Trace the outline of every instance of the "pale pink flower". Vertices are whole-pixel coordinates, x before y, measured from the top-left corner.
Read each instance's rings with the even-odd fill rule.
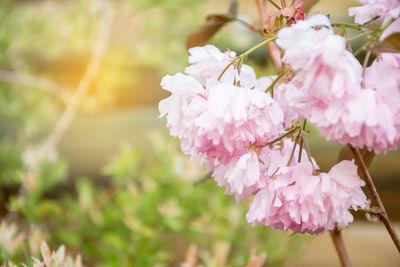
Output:
[[[363,148],[365,147],[378,153],[387,151],[396,148],[400,140],[400,104],[398,100],[400,99],[400,56],[395,54],[384,53],[379,59],[374,61],[372,65],[365,70],[364,85],[365,89],[360,89],[334,101],[333,100],[328,103],[319,102],[309,103],[310,111],[308,117],[309,121],[320,128],[323,135],[330,139],[343,144],[349,143],[357,147]]]
[[[207,99],[207,111],[197,118],[195,126],[200,128],[196,150],[201,153],[206,153],[208,157],[217,160],[213,163],[227,163],[232,156],[239,156],[246,152],[247,148],[253,144],[260,146],[265,144],[278,136],[283,127],[283,114],[280,108],[276,103],[268,94],[256,90],[252,90],[220,82],[208,83],[206,89],[208,94]]]
[[[395,124],[395,114],[393,109],[377,91],[370,89],[364,89],[352,94],[349,98],[333,103],[330,103],[328,107],[324,107],[320,109],[314,106],[312,110],[312,115],[309,116],[309,120],[321,129],[321,133],[328,138],[343,144],[349,143],[356,147],[363,148],[365,147],[378,153],[384,151],[396,148],[398,140]]]
[[[274,178],[270,180],[268,186],[260,190],[256,193],[246,216],[248,221],[255,225],[266,225],[274,229],[281,229],[285,231],[290,229],[295,233],[319,233],[327,229],[332,230],[336,223],[342,227],[353,221],[353,217],[349,211],[350,208],[357,209],[366,207],[367,200],[361,188],[365,184],[358,176],[356,167],[352,161],[343,161],[333,167],[329,173],[314,174],[313,166],[307,161],[302,162],[286,169],[280,170],[276,173]]]
[[[362,67],[353,55],[345,49],[345,39],[334,34],[326,17],[320,15],[316,15],[305,21],[280,31],[278,35],[277,43],[285,49],[284,61],[297,71],[296,76],[290,81],[289,85],[280,85],[281,88],[289,87],[292,94],[291,98],[279,100],[286,116],[290,118],[288,110],[293,114],[300,112],[313,124],[321,129],[322,134],[328,138],[340,143],[349,143],[357,147],[365,147],[376,152],[386,151],[395,148],[400,138],[397,133],[399,128],[399,103],[395,100],[399,98],[399,63],[394,56],[385,55],[366,70],[364,81],[365,89],[361,88],[362,80]],[[319,29],[313,27],[317,25],[324,25]],[[294,40],[297,36],[298,41]]]
[[[291,162],[289,164],[289,160],[295,143],[291,139],[286,139],[270,146],[267,146],[257,149],[258,152],[253,151],[254,147],[246,153],[239,157],[232,158],[227,164],[221,164],[215,167],[213,174],[213,176],[219,186],[225,187],[226,189],[225,193],[230,195],[234,194],[237,201],[243,201],[259,190],[268,186],[268,181],[279,171],[285,171],[298,163],[299,145],[296,146],[294,155]],[[307,154],[305,150],[302,150],[302,158],[307,160]],[[318,167],[313,159],[312,158],[313,166]]]
[[[233,194],[238,202],[246,199],[259,189],[266,186],[264,177],[261,174],[261,168],[266,168],[259,160],[257,152],[250,151],[239,157],[232,158],[230,162],[226,164],[220,164],[214,169],[213,176],[219,186],[225,187],[226,189],[225,193],[229,195]]]
[[[220,75],[225,68],[235,57],[236,53],[232,51],[229,51],[222,53],[219,49],[212,45],[208,45],[201,47],[189,48],[190,57],[189,55],[189,66],[185,68],[185,73],[195,78],[204,86],[206,85],[208,79],[217,80]],[[240,76],[234,64],[222,75],[221,81],[227,83],[232,84],[236,81],[240,81],[241,87],[251,88],[256,85],[256,78],[255,71],[249,66],[245,64],[241,65]]]
[[[355,16],[355,22],[359,24],[363,24],[378,16],[386,22],[387,21],[392,18],[396,19],[400,17],[400,0],[358,0],[363,6],[349,8],[349,16]]]
[[[305,104],[302,100],[303,100],[303,93],[298,90],[292,83],[278,83],[273,87],[274,95],[274,99],[279,106],[282,110],[284,115],[284,122],[285,128],[290,128],[293,120],[298,121],[301,119]],[[260,77],[257,81],[257,85],[255,89],[260,91],[265,92],[266,90],[276,78],[278,76],[266,76]]]
[[[306,104],[304,100],[304,93],[300,90],[291,82],[287,83],[282,83],[274,87],[274,98],[277,102],[281,108],[284,114],[285,126],[286,128],[290,128],[293,121],[300,121],[304,113],[305,107],[306,109]]]
[[[170,127],[170,132],[172,136],[182,138],[184,135],[187,128],[192,126],[195,118],[198,114],[196,111],[192,116],[191,111],[197,110],[198,105],[205,107],[205,91],[201,84],[195,79],[189,76],[179,73],[173,76],[167,75],[162,79],[161,84],[162,88],[172,93],[171,96],[159,102],[160,117],[166,116],[167,122],[167,127]]]
[[[197,80],[189,76],[178,74],[174,76],[165,76],[161,84],[163,88],[171,92],[171,96],[160,102],[159,106],[161,117],[167,115],[167,125],[170,129],[172,135],[180,138],[183,152],[191,155],[195,158],[200,158],[211,166],[229,162],[231,158],[243,155],[251,145],[264,145],[278,136],[283,127],[283,114],[281,109],[270,96],[266,93],[211,80],[207,84],[205,90]]]
[[[294,82],[299,89],[303,91],[305,98],[316,98],[322,101],[330,101],[330,99],[341,97],[348,92],[356,90],[360,88],[361,81],[362,67],[355,57],[346,49],[346,42],[344,38],[334,34],[327,17],[319,14],[313,16],[306,20],[293,25],[291,27],[282,29],[278,34],[277,44],[285,50],[283,61],[289,64],[292,69],[298,71]]]

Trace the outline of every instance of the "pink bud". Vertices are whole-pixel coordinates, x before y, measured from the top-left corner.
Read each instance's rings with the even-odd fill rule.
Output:
[[[301,12],[297,12],[294,17],[295,21],[304,20],[306,16],[304,12],[300,11]]]

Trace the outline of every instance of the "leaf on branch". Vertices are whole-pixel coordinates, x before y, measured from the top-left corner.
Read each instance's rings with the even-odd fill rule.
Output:
[[[375,52],[385,52],[396,53],[400,53],[400,33],[394,33],[390,35],[376,46],[375,48]]]
[[[304,12],[306,12],[307,13],[313,6],[319,2],[319,0],[303,0],[304,4]]]
[[[206,17],[206,21],[199,27],[192,32],[187,38],[186,47],[188,49],[197,46],[204,46],[220,28],[222,28],[225,24],[234,20],[233,16],[229,14],[211,14]]]

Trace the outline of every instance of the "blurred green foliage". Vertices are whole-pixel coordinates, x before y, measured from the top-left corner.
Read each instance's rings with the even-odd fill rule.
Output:
[[[212,179],[194,188],[193,182],[204,175],[197,164],[188,162],[187,158],[181,155],[175,143],[167,143],[160,135],[152,133],[151,140],[150,156],[144,157],[140,149],[133,149],[126,145],[122,146],[120,155],[103,168],[104,173],[110,176],[110,183],[104,188],[88,178],[77,179],[75,183],[75,194],[63,188],[63,163],[49,165],[41,163],[36,173],[28,173],[24,175],[38,175],[30,182],[23,180],[22,193],[11,198],[11,209],[21,215],[18,221],[23,225],[29,223],[38,227],[51,244],[65,244],[67,248],[81,253],[85,263],[91,266],[152,266],[157,263],[162,266],[182,261],[189,245],[195,244],[204,250],[202,262],[211,261],[206,251],[218,242],[225,242],[232,246],[228,266],[243,266],[247,261],[251,250],[268,253],[268,263],[272,266],[278,265],[298,249],[300,237],[262,227],[251,227],[245,220],[246,205],[235,204],[233,198],[224,195],[222,188],[218,188]],[[8,255],[2,252],[1,260],[9,258],[16,262],[22,254]],[[45,194],[52,191],[53,195]]]
[[[0,214],[3,218],[0,227],[0,263],[10,260],[32,266],[31,256],[39,256],[40,241],[47,240],[53,248],[64,243],[71,254],[81,254],[86,266],[152,266],[158,263],[162,266],[175,266],[182,261],[191,244],[199,245],[201,262],[207,266],[212,266],[211,248],[221,241],[231,246],[228,262],[228,266],[243,266],[249,258],[250,251],[267,252],[270,266],[279,265],[289,256],[293,256],[299,243],[299,237],[261,227],[251,227],[245,220],[246,205],[237,204],[210,180],[195,188],[192,183],[204,175],[197,164],[190,163],[179,151],[176,144],[165,140],[156,134],[151,135],[150,147],[135,148],[123,145],[119,154],[102,171],[110,179],[100,184],[95,177],[82,177],[71,180],[68,174],[68,161],[61,159],[42,159],[39,149],[40,143],[51,131],[65,106],[63,102],[41,90],[38,84],[23,85],[18,81],[7,81],[8,72],[0,76]],[[185,41],[186,35],[204,20],[202,5],[212,0],[147,1],[141,0],[111,1],[114,14],[111,40],[103,62],[88,95],[80,106],[80,112],[93,113],[125,105],[153,104],[165,96],[159,88],[160,73],[171,73],[182,69],[187,60]],[[97,34],[100,8],[98,1],[83,0],[69,1],[10,1],[0,1],[0,70],[37,76],[60,84],[68,93],[72,92],[81,78],[90,57]]]

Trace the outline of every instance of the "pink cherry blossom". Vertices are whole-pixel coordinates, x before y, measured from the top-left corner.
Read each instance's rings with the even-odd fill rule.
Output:
[[[295,143],[290,139],[286,139],[270,146],[266,146],[258,149],[258,153],[254,151],[255,147],[251,150],[239,157],[232,158],[227,164],[220,164],[214,168],[213,176],[219,186],[225,187],[226,189],[225,193],[230,195],[234,194],[237,201],[241,201],[245,200],[260,189],[264,188],[268,185],[268,181],[271,180],[278,171],[286,170],[298,164],[299,145],[296,145],[292,160],[289,164],[289,161]],[[303,159],[307,159],[307,154],[305,150],[302,150],[302,155]],[[313,165],[316,169],[318,167],[314,159],[312,159]]]
[[[204,109],[206,103],[204,98],[206,93],[201,84],[195,79],[189,76],[179,73],[173,76],[167,75],[162,79],[161,84],[162,88],[170,92],[171,96],[159,102],[160,117],[166,116],[167,120],[167,127],[170,127],[170,132],[172,136],[183,138],[187,129],[193,125],[193,118],[189,111],[196,110],[198,106],[193,103],[201,104]],[[193,116],[199,115],[196,112]]]
[[[392,18],[397,19],[400,17],[400,0],[358,0],[363,6],[349,8],[349,16],[355,16],[355,22],[359,24],[363,24],[369,21],[375,17],[378,16],[384,20],[385,22]]]
[[[358,176],[356,167],[352,161],[343,161],[334,166],[329,173],[314,174],[312,165],[307,161],[303,162],[285,170],[279,171],[275,174],[275,178],[271,179],[268,186],[260,190],[256,193],[246,216],[248,221],[255,225],[266,225],[274,229],[281,229],[285,231],[290,229],[295,233],[319,233],[327,229],[332,230],[336,223],[342,227],[353,221],[353,217],[349,211],[350,208],[357,209],[366,207],[367,200],[361,188],[365,184]]]
[[[282,60],[291,66],[290,67],[298,72],[295,79],[296,86],[301,90],[306,98],[314,98],[326,102],[332,99],[341,97],[345,94],[360,88],[361,81],[362,67],[355,57],[346,49],[346,43],[344,38],[334,34],[327,17],[319,14],[313,16],[290,27],[281,30],[278,34],[277,44],[286,51]],[[316,29],[317,26],[321,28]]]
[[[189,57],[189,66],[185,68],[185,73],[195,78],[204,86],[206,85],[208,79],[217,80],[220,75],[225,68],[235,57],[236,53],[232,51],[229,51],[222,53],[219,49],[212,45],[208,45],[201,47],[196,47],[189,49],[190,56]],[[236,81],[240,81],[241,87],[251,88],[256,85],[256,76],[253,68],[243,63],[240,71],[240,75],[233,64],[224,74],[221,79],[222,82],[232,84]]]
[[[277,44],[285,49],[284,61],[297,71],[296,76],[286,85],[280,85],[276,89],[291,90],[290,97],[278,99],[286,116],[285,121],[295,118],[297,111],[301,113],[314,125],[320,128],[322,134],[328,138],[340,143],[348,143],[361,148],[365,147],[376,152],[384,152],[397,147],[399,140],[399,105],[398,101],[400,92],[399,87],[399,62],[398,57],[392,55],[384,54],[367,69],[363,78],[362,73],[362,67],[352,54],[345,49],[345,39],[334,34],[326,18],[321,15],[316,15],[305,21],[282,30],[278,34]],[[317,25],[324,25],[319,30],[313,27]],[[296,36],[303,36],[297,41],[293,40]],[[292,44],[300,43],[300,48]],[[360,88],[364,81],[364,88]]]
[[[205,88],[194,78],[181,74],[173,76],[166,76],[161,83],[162,87],[171,92],[171,96],[159,103],[160,114],[167,117],[167,126],[171,128],[171,135],[181,138],[181,146],[184,153],[191,155],[195,158],[199,158],[213,166],[223,163],[228,163],[232,158],[243,155],[251,145],[264,145],[278,136],[283,128],[283,114],[281,109],[271,97],[266,93],[216,81],[209,80]]]
[[[349,97],[340,101],[330,103],[327,107],[318,108],[313,106],[313,115],[310,116],[310,122],[317,126],[321,129],[321,133],[328,138],[343,144],[349,143],[356,147],[363,148],[365,147],[378,153],[384,151],[396,148],[398,140],[396,132],[395,121],[395,114],[392,109],[379,92],[369,89],[360,90]]]
[[[259,189],[266,186],[265,179],[261,173],[261,169],[266,167],[259,161],[258,154],[254,151],[250,151],[239,157],[232,158],[230,162],[226,164],[220,164],[214,169],[213,176],[219,186],[225,187],[226,189],[225,193],[229,195],[233,194],[238,202],[246,199]]]
[[[326,103],[319,102],[309,103],[310,111],[308,117],[309,121],[320,128],[323,135],[330,139],[343,144],[349,143],[357,147],[363,148],[365,147],[378,153],[387,151],[396,148],[400,140],[400,104],[398,100],[400,97],[400,57],[396,54],[384,53],[379,59],[374,61],[372,65],[366,69],[364,79],[364,89],[360,89],[337,100]]]
[[[200,128],[196,150],[200,153],[205,153],[210,158],[216,159],[214,163],[225,163],[229,161],[232,156],[239,156],[246,152],[247,148],[253,144],[260,146],[265,144],[277,137],[283,128],[283,115],[282,111],[275,101],[267,94],[256,90],[252,90],[220,82],[207,83],[206,90],[208,94],[207,99],[207,112],[198,118],[195,125]]]
[[[285,122],[284,123],[286,128],[290,128],[293,121],[300,121],[303,115],[306,108],[306,104],[304,100],[304,93],[300,90],[291,82],[287,83],[282,83],[276,86],[274,90],[274,98],[277,102],[281,108],[284,114],[284,118]]]

